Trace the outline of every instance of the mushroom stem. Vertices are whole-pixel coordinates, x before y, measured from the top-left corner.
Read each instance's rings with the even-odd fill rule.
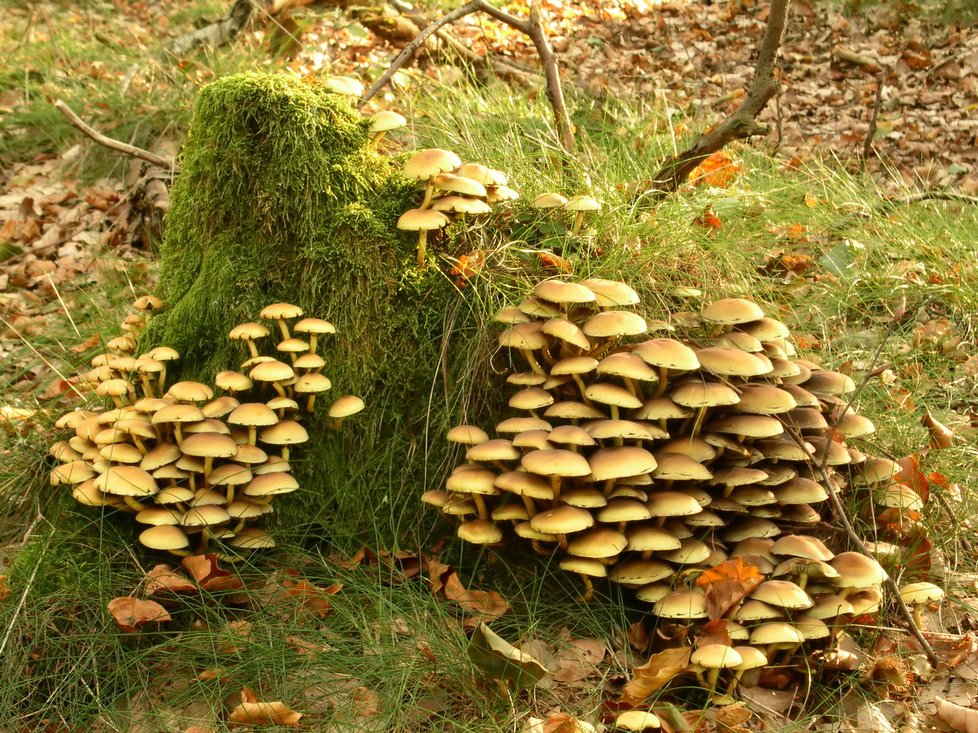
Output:
[[[249,338],[246,338],[245,341],[249,350],[251,358],[258,358],[259,354],[257,347],[253,339]]]
[[[733,678],[730,682],[726,690],[726,695],[732,696],[741,678],[746,670],[740,669],[741,670],[736,670]]]
[[[578,233],[583,225],[584,215],[584,211],[578,211],[575,216],[575,220],[572,229],[571,234],[573,235]]]
[[[433,178],[429,178],[426,184],[423,200],[419,208],[424,209],[428,208],[431,202],[434,191]]]
[[[248,425],[248,443],[252,446],[256,446],[257,436],[257,426],[253,425]]]
[[[472,498],[477,510],[478,515],[480,519],[486,520],[490,520],[490,514],[484,499],[480,494],[471,494]]]
[[[593,584],[589,576],[583,574],[579,574],[583,581],[585,588],[584,593],[578,598],[578,602],[585,603],[589,602],[593,596],[594,591]]]
[[[426,255],[426,237],[427,231],[422,228],[419,232],[419,239],[417,253],[417,266],[422,268],[425,263]],[[423,204],[421,208],[425,208]]]
[[[144,510],[148,507],[140,503],[130,496],[122,496],[123,499],[127,506],[136,512],[139,512]]]
[[[561,479],[559,475],[550,476],[550,482],[553,493],[553,502],[555,506],[559,503],[561,490]]]
[[[533,371],[546,377],[547,373],[543,368],[535,357],[532,351],[528,349],[519,349],[520,352],[524,357]]]
[[[306,412],[312,413],[316,395],[315,393],[309,395],[306,405]]]
[[[720,668],[712,668],[708,670],[706,680],[710,697],[712,697],[715,691]]]
[[[665,367],[659,367],[659,380],[657,388],[654,394],[656,398],[663,396],[668,385],[668,376],[669,370]]]
[[[144,390],[145,396],[150,397],[157,397],[149,374],[144,373],[140,375],[140,379]]]
[[[919,603],[913,605],[912,615],[914,623],[918,629],[923,629],[922,618],[921,614],[925,605]]]

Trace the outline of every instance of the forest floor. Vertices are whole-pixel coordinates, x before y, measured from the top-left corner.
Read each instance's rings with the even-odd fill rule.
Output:
[[[927,622],[943,662],[936,672],[920,664],[920,652],[890,628],[861,637],[869,660],[851,694],[812,693],[814,716],[796,724],[827,731],[910,729],[973,730],[978,678],[974,557],[969,554],[978,423],[978,289],[972,251],[978,227],[973,203],[913,198],[922,194],[978,194],[978,18],[907,3],[883,3],[856,12],[837,2],[794,1],[782,49],[782,96],[760,118],[773,129],[768,137],[731,147],[723,163],[728,172],[683,189],[647,222],[616,225],[624,232],[676,233],[698,257],[669,267],[714,289],[739,277],[765,296],[788,303],[801,349],[819,350],[842,371],[874,373],[864,396],[867,411],[891,422],[880,444],[905,463],[906,476],[938,497],[924,513],[935,569],[959,597]],[[378,36],[358,9],[330,3],[303,4],[259,20],[229,46],[175,57],[165,43],[222,16],[230,2],[179,1],[91,4],[36,3],[0,17],[0,47],[14,63],[0,75],[0,409],[4,492],[27,482],[39,497],[48,469],[24,456],[53,417],[73,405],[76,363],[111,334],[126,302],[153,287],[155,250],[167,201],[148,197],[146,167],[108,152],[79,135],[51,106],[61,97],[98,130],[147,148],[175,151],[189,122],[196,90],[221,74],[248,68],[288,70],[311,79],[330,73],[376,79],[411,35],[394,30]],[[20,702],[21,730],[73,730],[58,696],[71,689],[73,710],[99,718],[89,729],[151,731],[221,728],[228,710],[255,693],[230,691],[241,678],[295,692],[289,704],[315,722],[342,708],[353,720],[387,716],[409,731],[447,723],[445,709],[462,716],[456,730],[521,730],[527,712],[550,716],[548,733],[569,732],[558,711],[604,704],[600,684],[617,691],[641,658],[624,635],[598,637],[622,612],[612,603],[578,613],[563,636],[535,636],[536,616],[514,620],[528,649],[550,666],[557,684],[513,709],[464,670],[462,692],[445,681],[460,655],[457,609],[482,592],[419,553],[330,558],[332,577],[301,579],[313,563],[280,566],[258,591],[252,630],[197,600],[185,604],[186,632],[166,641],[105,633],[103,596],[146,583],[116,536],[107,542],[125,572],[99,571],[99,593],[83,596],[91,569],[42,545],[34,568],[53,566],[50,608],[104,620],[89,630],[52,614],[23,574],[11,573],[9,596],[0,577],[4,645],[24,672],[0,683],[0,702],[38,697],[36,705]],[[608,197],[635,189],[658,167],[664,131],[675,152],[735,108],[750,80],[766,7],[757,2],[548,2],[542,4],[587,155]],[[459,109],[436,110],[434,98],[452,98],[455,89],[481,89],[454,53],[431,48],[376,106],[411,97],[417,124],[392,144],[396,150],[482,135],[479,123],[460,121],[463,112],[506,115],[503,97],[457,101]],[[785,729],[796,702],[791,692],[751,700],[749,710],[670,719],[674,730]],[[469,16],[450,31],[468,48],[535,71],[537,58],[526,39],[483,17]],[[12,502],[0,529],[3,565],[13,564],[45,529],[44,500]],[[160,669],[170,675],[162,685],[142,679],[130,696],[91,692],[84,668],[106,673],[106,689],[124,689],[126,673]],[[956,436],[948,450],[923,450],[936,428],[920,424],[931,413]],[[334,653],[347,662],[330,677],[329,691],[305,669]],[[54,660],[34,654],[31,638],[50,633]],[[375,689],[401,694],[410,713],[396,713]],[[553,178],[525,169],[519,177],[528,190]],[[542,95],[535,81],[511,87],[511,97]],[[232,660],[197,664],[201,647]],[[435,594],[409,581],[430,574]],[[619,157],[630,163],[621,170],[597,170]],[[327,613],[340,630],[319,635]],[[374,587],[396,575],[398,593]],[[894,656],[911,662],[888,676]],[[447,4],[433,3],[426,17],[437,18]],[[954,705],[937,718],[939,697]],[[491,713],[507,716],[498,727],[486,721]],[[397,665],[382,662],[394,647]]]

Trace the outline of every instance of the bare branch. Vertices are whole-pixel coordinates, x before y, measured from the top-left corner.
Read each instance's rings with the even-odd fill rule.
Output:
[[[533,43],[543,66],[548,98],[554,114],[556,131],[560,143],[565,152],[570,153],[574,147],[573,128],[566,108],[556,56],[545,33],[537,5],[531,1],[528,20],[521,19],[494,6],[485,0],[473,0],[425,26],[416,38],[405,47],[377,82],[365,93],[360,102],[359,108],[372,98],[388,83],[396,71],[405,65],[428,38],[444,26],[476,11],[480,11],[528,36]]]
[[[827,463],[829,455],[827,446],[821,459],[815,465],[821,478],[821,482],[829,496],[835,517],[841,524],[851,543],[864,555],[871,557],[872,553],[855,530],[827,469]],[[900,589],[896,582],[890,575],[886,574],[885,583],[904,619],[911,634],[915,637],[931,664],[936,667],[938,663],[937,656],[917,625],[911,612],[900,596]],[[859,395],[867,385],[874,372],[871,368],[862,379],[844,407],[838,411],[838,416],[827,432],[830,436],[834,433],[842,417],[852,406]],[[874,353],[870,363],[874,364],[878,361],[884,347],[899,322],[899,317],[894,317]],[[804,449],[805,441],[799,430],[785,426],[785,431],[798,446]]]
[[[748,93],[735,112],[715,128],[699,137],[689,149],[666,162],[652,180],[649,195],[652,199],[657,199],[677,189],[702,160],[734,141],[768,133],[769,129],[754,120],[781,88],[774,74],[775,61],[781,44],[790,0],[772,0],[764,35],[761,42],[754,76]]]
[[[406,46],[402,50],[384,73],[363,95],[358,105],[360,109],[381,90],[386,86],[397,71],[410,61],[417,51],[431,35],[435,34],[442,27],[479,10],[477,3],[473,1],[466,4],[438,19],[431,22],[423,28],[417,37]]]
[[[69,123],[98,143],[109,148],[123,153],[132,157],[136,157],[176,173],[179,172],[179,167],[174,160],[163,157],[138,147],[110,138],[95,130],[80,118],[64,101],[59,99],[54,104],[55,108],[65,116]]]

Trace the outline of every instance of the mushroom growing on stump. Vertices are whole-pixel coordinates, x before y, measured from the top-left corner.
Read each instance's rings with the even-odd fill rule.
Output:
[[[303,315],[303,310],[298,306],[287,303],[276,303],[266,306],[260,313],[260,317],[266,319],[275,321],[278,325],[282,334],[282,339],[289,339],[291,336],[286,320],[299,317]]]
[[[427,232],[439,229],[448,225],[449,219],[444,213],[428,209],[410,209],[400,216],[397,223],[397,228],[408,231],[417,231],[419,235],[416,260],[418,267],[422,267],[426,260],[426,250]]]
[[[255,340],[269,335],[270,331],[267,327],[261,324],[252,322],[247,322],[235,326],[228,334],[229,339],[233,341],[243,341],[247,346],[251,357],[256,359],[259,355]]]
[[[438,175],[459,168],[462,163],[460,158],[453,152],[443,149],[434,148],[419,151],[407,161],[403,170],[403,174],[406,178],[425,182],[425,193],[420,209],[426,209],[430,202],[434,188],[431,180]]]

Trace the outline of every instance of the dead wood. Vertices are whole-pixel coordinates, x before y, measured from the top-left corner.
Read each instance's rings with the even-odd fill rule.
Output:
[[[54,107],[66,117],[70,124],[101,145],[123,153],[132,157],[136,157],[175,173],[179,172],[179,167],[173,159],[167,158],[138,147],[108,137],[97,131],[81,119],[64,101],[59,99],[54,103]]]
[[[548,100],[553,111],[557,136],[564,151],[570,153],[574,148],[573,128],[566,108],[556,56],[544,29],[537,4],[530,2],[528,19],[523,19],[506,12],[483,0],[472,0],[440,18],[427,23],[413,40],[405,46],[382,76],[364,95],[360,103],[361,107],[389,83],[394,74],[413,58],[425,41],[445,26],[473,13],[482,12],[527,36],[532,41],[543,66]]]
[[[756,118],[768,103],[780,90],[780,84],[775,75],[775,63],[782,39],[790,0],[772,0],[752,83],[745,97],[733,114],[711,130],[701,135],[688,150],[669,159],[654,176],[648,190],[643,196],[648,199],[656,200],[676,190],[702,160],[734,141],[769,133],[769,127],[756,123]]]
[[[176,55],[182,55],[199,46],[206,46],[217,47],[228,43],[232,40],[246,27],[252,16],[256,4],[251,0],[237,0],[225,17],[215,22],[178,37],[171,42],[168,50]]]

